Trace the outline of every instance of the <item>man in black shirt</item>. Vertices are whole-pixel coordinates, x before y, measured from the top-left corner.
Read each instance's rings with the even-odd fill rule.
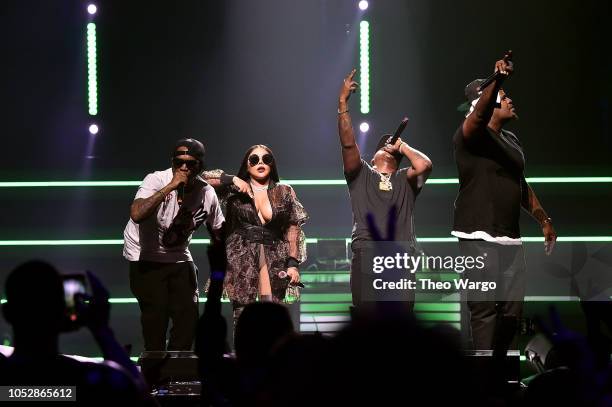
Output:
[[[339,96],[338,115],[338,125],[345,176],[348,184],[353,214],[351,280],[352,303],[356,306],[363,302],[361,269],[367,267],[367,261],[362,254],[369,242],[375,240],[369,230],[366,215],[372,214],[377,229],[383,237],[388,235],[388,219],[390,211],[394,207],[396,224],[394,240],[400,242],[415,242],[415,236],[412,218],[415,199],[432,170],[432,164],[428,157],[410,146],[399,138],[393,145],[387,144],[391,139],[391,135],[384,135],[379,142],[370,165],[362,159],[355,138],[348,107],[348,98],[359,86],[353,79],[357,70],[353,70],[344,80]],[[398,169],[403,156],[407,157],[411,164],[408,168]]]
[[[502,88],[502,84],[514,72],[509,52],[504,58],[496,62],[494,71],[499,73],[491,85],[480,91],[481,79],[475,80],[466,87],[467,111],[466,117],[454,136],[455,158],[459,174],[459,192],[455,202],[453,235],[460,239],[460,247],[464,254],[483,255],[487,257],[485,270],[480,273],[480,280],[491,278],[498,282],[497,292],[488,296],[468,297],[473,345],[474,349],[492,349],[498,347],[509,347],[515,333],[518,321],[521,316],[525,286],[525,264],[520,235],[519,224],[520,208],[525,209],[541,226],[545,239],[545,251],[549,255],[557,238],[551,221],[524,177],[525,162],[522,148],[517,136],[502,128],[505,124],[518,118],[513,103]]]

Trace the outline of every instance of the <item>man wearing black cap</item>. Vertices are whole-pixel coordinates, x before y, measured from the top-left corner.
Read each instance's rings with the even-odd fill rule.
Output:
[[[177,141],[172,154],[172,168],[148,174],[139,188],[131,207],[130,218],[124,232],[124,256],[130,263],[130,286],[139,303],[146,351],[157,351],[166,350],[166,332],[171,318],[172,324],[167,350],[191,350],[198,317],[198,293],[197,270],[188,247],[193,232],[205,222],[213,232],[220,231],[224,220],[215,191],[199,175],[203,169],[205,148],[202,143],[194,139],[182,139]]]
[[[353,214],[351,278],[352,303],[356,306],[361,305],[364,300],[362,283],[366,281],[362,273],[367,269],[366,250],[375,239],[370,232],[366,217],[368,213],[372,215],[376,226],[383,236],[388,236],[388,221],[390,210],[394,209],[396,223],[394,241],[415,243],[415,235],[412,216],[416,197],[422,188],[432,169],[432,163],[426,155],[411,147],[399,137],[393,145],[389,144],[392,135],[382,135],[370,164],[362,159],[355,138],[348,107],[348,100],[359,84],[352,80],[357,70],[353,70],[344,80],[339,96],[338,115],[338,125],[345,177],[348,185]],[[412,165],[407,168],[398,169],[401,160],[405,155]]]
[[[467,303],[470,313],[473,348],[478,349],[508,349],[513,338],[522,312],[524,292],[526,283],[525,264],[519,229],[520,208],[524,207],[539,224],[545,237],[545,251],[549,255],[557,238],[551,221],[524,177],[525,161],[521,145],[516,135],[502,128],[509,122],[518,118],[512,101],[502,88],[502,84],[513,71],[510,52],[495,64],[496,80],[483,90],[479,89],[484,80],[478,79],[468,84],[465,90],[467,101],[463,106],[467,116],[454,135],[455,158],[459,175],[459,192],[455,201],[454,222],[452,234],[460,239],[459,245],[463,254],[486,257],[484,270],[475,271],[467,276],[482,281],[495,281],[498,285],[496,291],[485,294],[468,294]]]

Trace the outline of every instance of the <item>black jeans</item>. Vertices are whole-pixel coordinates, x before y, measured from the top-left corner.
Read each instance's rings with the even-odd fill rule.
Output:
[[[130,262],[130,288],[137,299],[141,310],[141,320],[145,351],[191,350],[198,318],[198,292],[197,269],[193,262],[167,263],[162,263],[143,261]],[[170,318],[172,323],[168,345],[166,350],[166,335]]]
[[[519,324],[523,309],[523,303],[526,286],[526,268],[523,245],[506,245],[478,240],[459,239],[459,250],[463,256],[485,256],[485,267],[481,270],[475,269],[466,273],[464,278],[468,278],[472,281],[487,282],[495,282],[497,286],[495,290],[491,290],[487,292],[461,292],[462,301],[466,301],[469,309],[472,345],[473,349],[509,349]]]

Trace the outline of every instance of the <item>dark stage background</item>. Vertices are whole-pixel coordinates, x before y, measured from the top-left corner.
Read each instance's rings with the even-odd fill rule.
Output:
[[[507,48],[514,51],[516,72],[505,87],[515,103],[521,120],[511,125],[526,149],[528,177],[575,176],[611,176],[612,136],[610,128],[611,53],[607,24],[610,18],[610,2],[596,0],[544,2],[522,0],[506,3],[483,1],[371,1],[367,12],[360,12],[355,1],[327,0],[197,1],[161,2],[139,1],[97,1],[99,115],[92,119],[87,115],[86,2],[14,0],[0,3],[0,76],[3,147],[0,181],[107,180],[140,180],[150,171],[168,168],[171,145],[179,137],[197,137],[208,146],[208,167],[236,171],[243,153],[251,144],[264,143],[274,149],[282,179],[341,179],[342,171],[336,124],[337,95],[344,75],[359,64],[359,20],[370,21],[371,114],[359,115],[359,93],[350,102],[354,124],[365,120],[371,123],[363,154],[369,158],[380,134],[394,129],[405,114],[411,119],[403,139],[428,155],[434,163],[433,178],[456,177],[451,139],[463,116],[455,109],[463,100],[463,87],[474,78],[487,76]],[[1,188],[0,239],[120,239],[136,187],[101,188]],[[561,235],[610,235],[612,184],[559,184],[533,185]],[[0,248],[0,289],[10,268],[31,257],[48,258],[65,271],[95,270],[117,296],[131,296],[120,245],[101,246],[27,247],[4,246]],[[305,229],[308,237],[349,237],[352,219],[345,186],[296,186],[297,193],[312,216]],[[427,185],[418,200],[415,220],[418,236],[449,237],[457,185]],[[138,350],[138,313],[135,304],[117,308],[113,323]],[[535,223],[523,216],[523,231],[526,236],[540,236]],[[204,245],[193,249],[200,266],[205,269]],[[91,137],[86,129],[94,121],[100,126],[100,134]],[[0,334],[9,331],[0,321]]]

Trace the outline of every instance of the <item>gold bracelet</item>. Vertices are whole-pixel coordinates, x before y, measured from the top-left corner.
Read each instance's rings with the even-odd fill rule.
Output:
[[[348,107],[346,110],[341,112],[338,108],[338,112],[337,110],[338,114],[338,115],[345,114],[343,113],[348,113],[349,111]]]

